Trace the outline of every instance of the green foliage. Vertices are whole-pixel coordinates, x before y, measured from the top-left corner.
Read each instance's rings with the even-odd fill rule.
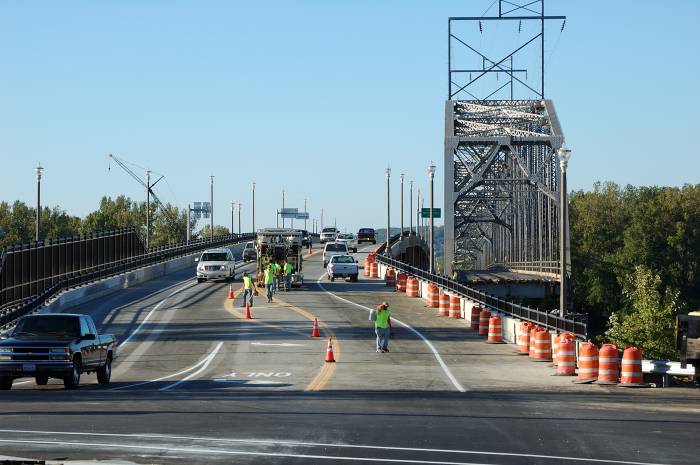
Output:
[[[620,347],[636,346],[641,349],[646,359],[667,359],[676,357],[675,340],[675,319],[678,306],[678,292],[667,288],[661,291],[661,277],[644,266],[637,266],[632,274],[627,276],[623,288],[623,295],[629,306],[627,310],[612,314],[609,319],[608,328],[604,337]]]
[[[230,234],[229,228],[219,225],[214,225],[214,236],[222,235],[226,235]],[[199,232],[197,237],[206,238],[210,236],[210,224],[206,224]]]
[[[7,245],[29,242],[35,240],[36,209],[29,207],[23,202],[16,201],[11,205],[4,201],[0,203],[0,229],[5,232],[5,237],[0,240],[0,247]],[[51,208],[43,207],[41,213],[41,239],[51,239],[79,234],[81,221],[78,217],[72,217],[58,207]]]
[[[114,199],[106,196],[102,198],[98,209],[85,217],[82,227],[82,232],[86,233],[121,228],[134,227],[143,235],[145,234],[146,212],[145,202],[137,202],[122,195]]]

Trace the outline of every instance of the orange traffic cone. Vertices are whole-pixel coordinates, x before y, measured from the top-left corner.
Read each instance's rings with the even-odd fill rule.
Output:
[[[253,319],[251,312],[250,305],[248,304],[246,304],[246,319]]]
[[[335,361],[333,351],[332,340],[333,339],[329,337],[328,341],[327,352],[325,360],[325,362],[334,363]]]
[[[320,337],[320,333],[319,331],[317,319],[315,319],[313,325],[311,337]]]
[[[228,296],[229,301],[234,299],[234,292],[231,284],[230,286]]]

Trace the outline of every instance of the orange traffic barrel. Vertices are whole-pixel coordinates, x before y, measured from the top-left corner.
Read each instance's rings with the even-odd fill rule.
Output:
[[[619,369],[618,348],[613,344],[603,344],[599,351],[599,363],[598,376],[596,384],[618,384],[619,380]]]
[[[560,376],[575,376],[576,368],[576,350],[574,338],[568,333],[564,333],[559,336],[557,359],[557,370],[556,374]]]
[[[450,299],[449,318],[461,318],[461,297],[453,295],[449,297]]]
[[[450,304],[450,296],[442,291],[439,296],[439,313],[438,311],[439,316],[449,316]]]
[[[530,334],[530,330],[533,325],[529,322],[521,322],[519,325],[519,330],[518,334],[517,341],[518,354],[523,355],[527,355],[529,352]]]
[[[502,330],[502,319],[498,316],[492,316],[489,320],[488,334],[487,343],[503,343]]]
[[[374,262],[372,262],[370,266],[370,277],[373,278],[377,278],[379,277],[378,272],[378,263]]]
[[[529,338],[529,349],[528,354],[529,358],[535,358],[535,349],[536,333],[539,327],[535,325],[534,325],[530,327]]]
[[[479,316],[479,330],[478,334],[481,336],[488,336],[489,320],[492,314],[487,310],[481,310]]]
[[[418,297],[419,295],[419,286],[418,279],[414,277],[409,277],[407,280],[406,295],[409,297]]]
[[[573,382],[580,384],[590,383],[596,380],[598,376],[599,358],[598,348],[594,343],[586,342],[579,347],[578,366],[578,378]]]
[[[370,275],[370,269],[372,261],[369,258],[369,256],[364,258],[364,267],[363,272],[364,276],[369,277]]]
[[[559,342],[565,338],[572,339],[570,340],[575,340],[575,336],[569,332],[565,332],[563,333],[557,334],[553,337],[552,348],[552,360],[555,367],[558,365],[558,346]]]
[[[431,282],[428,286],[428,307],[435,308],[439,308],[439,289],[437,285]]]
[[[404,292],[406,291],[407,283],[407,275],[404,273],[399,273],[396,279],[396,291],[400,292]]]
[[[539,328],[535,334],[535,354],[534,359],[537,361],[551,361],[551,334],[544,328]]]
[[[629,347],[624,350],[621,365],[621,377],[619,386],[624,387],[647,387],[648,385],[643,382],[642,363],[642,351],[636,347]]]
[[[471,310],[470,329],[477,331],[479,330],[481,308],[479,306],[475,305],[473,305]]]
[[[396,276],[395,272],[392,268],[388,268],[385,274],[385,283],[387,287],[391,287],[396,285]]]

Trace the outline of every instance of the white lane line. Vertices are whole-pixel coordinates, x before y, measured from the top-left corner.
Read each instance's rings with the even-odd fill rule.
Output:
[[[263,346],[273,346],[286,347],[290,347],[305,346],[305,344],[291,343],[272,343],[254,342],[249,343],[252,345]]]
[[[170,293],[157,304],[153,308],[145,317],[136,328],[129,336],[120,343],[117,348],[120,349],[140,331],[143,326],[150,318],[156,310],[157,310],[171,297],[186,289],[195,285],[196,281],[187,284]]]
[[[172,378],[189,372],[194,370],[204,363],[206,359],[203,359],[195,364],[181,371],[166,376],[151,380],[114,388],[110,389],[112,391],[120,390],[143,385],[157,382]]]
[[[443,371],[458,392],[466,392],[466,390],[458,381],[447,366],[437,350],[431,342],[420,332],[408,324],[392,316],[391,319],[412,332],[422,340],[432,352],[435,358],[441,367]],[[370,312],[372,309],[370,308],[339,296],[334,293],[329,291],[321,284],[321,280],[325,275],[325,273],[318,278],[317,283],[322,290],[333,297],[337,299],[355,306]]]
[[[198,370],[182,379],[174,383],[168,385],[159,389],[159,391],[166,391],[179,385],[184,382],[189,380],[197,376],[204,371],[215,357],[221,348],[224,342],[219,342],[212,352],[201,362],[201,366]]]
[[[396,451],[429,452],[435,453],[480,455],[491,456],[539,458],[549,460],[558,460],[629,465],[662,465],[656,463],[600,459],[533,454],[505,453],[495,452],[442,449],[430,449],[356,445],[277,441],[242,440],[173,436],[144,434],[74,433],[56,433],[65,435],[141,438],[184,440],[191,440],[209,442],[228,442],[258,444],[269,444],[287,446],[302,446],[348,448]],[[207,448],[174,447],[170,445],[156,446],[133,444],[118,444],[106,442],[102,443],[92,442],[0,439],[0,443],[41,444],[49,444],[63,446],[109,447],[114,448],[155,450],[181,452],[195,454],[213,454],[267,456],[340,460],[347,460],[402,463],[413,463],[451,465],[478,465],[471,462],[424,461],[420,460],[338,456],[256,452]],[[19,433],[54,434],[50,432],[33,431],[0,430],[4,432]]]

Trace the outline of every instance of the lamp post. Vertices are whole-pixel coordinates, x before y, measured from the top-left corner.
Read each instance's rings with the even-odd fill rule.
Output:
[[[429,269],[431,273],[434,273],[434,217],[433,219],[434,214],[433,210],[434,206],[434,176],[436,167],[431,160],[428,170],[430,185],[430,229],[429,236],[430,248],[429,246],[430,253],[429,262],[430,264]]]
[[[252,181],[252,231],[254,235],[255,233],[255,191],[256,183]]]
[[[238,234],[240,237],[241,233],[241,217],[242,203],[240,202],[238,202]]]
[[[416,230],[418,237],[421,237],[421,226],[420,222],[421,192],[419,187],[417,190],[417,199],[416,220]]]
[[[285,190],[282,190],[282,211],[280,214],[282,217],[282,228],[286,227],[285,226],[285,218],[282,212],[284,211],[285,205]]]
[[[413,179],[409,180],[409,193],[410,191],[409,198],[409,236],[413,234],[413,224],[412,220],[413,216]]]
[[[386,248],[385,252],[387,256],[389,256],[390,248],[390,188],[390,180],[391,168],[387,167],[385,170],[387,185],[387,227]]]
[[[233,234],[234,232],[234,218],[235,202],[233,201],[231,201],[231,224],[230,233]]]
[[[306,213],[308,213],[307,210],[307,198],[305,198],[304,201],[304,210],[305,214],[304,223],[304,229],[306,232],[307,228],[307,222]]]
[[[213,240],[214,234],[214,228],[213,207],[213,193],[214,177],[212,174],[210,177],[210,236]]]
[[[40,231],[41,209],[40,195],[41,191],[41,182],[42,174],[44,169],[39,163],[35,168],[37,185],[36,212],[35,238],[36,242],[40,240]]]
[[[571,151],[564,144],[557,152],[560,169],[560,203],[559,234],[560,275],[560,316],[565,316],[567,307],[566,271],[567,265],[566,249],[567,227],[567,199],[566,172],[569,160],[571,156]]]
[[[405,175],[403,171],[400,174],[400,231],[400,235],[401,239],[403,237],[404,227],[403,215],[404,207],[403,191],[404,179]]]
[[[151,171],[146,169],[146,187],[147,193],[146,191],[147,196],[146,201],[146,238],[145,245],[147,250],[149,249],[150,243],[150,199],[151,185],[150,181],[151,177]]]
[[[319,232],[322,232],[324,225],[324,210],[325,209],[321,208],[320,223],[320,227]]]

